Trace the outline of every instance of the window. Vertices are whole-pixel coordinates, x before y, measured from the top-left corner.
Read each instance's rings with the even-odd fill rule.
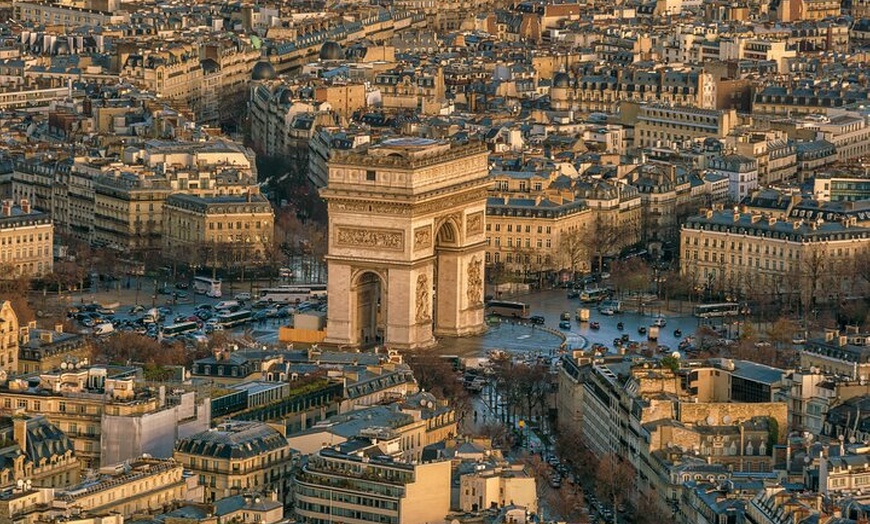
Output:
[[[369,181],[375,181],[376,179],[376,171],[374,170],[367,170],[366,173],[366,180]]]

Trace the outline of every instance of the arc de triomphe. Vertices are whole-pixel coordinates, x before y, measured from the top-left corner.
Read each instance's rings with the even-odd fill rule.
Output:
[[[338,152],[329,163],[328,185],[320,192],[328,203],[329,222],[327,343],[357,347],[379,344],[398,349],[416,349],[433,345],[437,336],[463,336],[484,331],[484,265],[486,204],[488,181],[488,157],[486,147],[478,143],[461,145],[421,138],[395,138],[361,151]]]

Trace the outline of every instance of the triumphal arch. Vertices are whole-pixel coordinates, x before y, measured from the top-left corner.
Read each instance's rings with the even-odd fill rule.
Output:
[[[336,153],[329,163],[328,185],[320,192],[328,204],[329,226],[327,343],[357,347],[380,345],[398,349],[415,349],[434,345],[435,337],[472,335],[484,330],[484,269],[486,204],[488,180],[488,157],[486,147],[478,143],[458,144],[418,138],[394,138],[363,150]]]

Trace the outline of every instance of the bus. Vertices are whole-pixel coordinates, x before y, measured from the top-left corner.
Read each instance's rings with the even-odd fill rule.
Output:
[[[230,328],[247,323],[252,319],[252,313],[248,310],[242,310],[235,312],[222,314],[217,317],[217,323],[225,328]]]
[[[586,303],[594,303],[599,302],[605,299],[609,296],[609,289],[593,289],[585,290],[581,292],[579,297],[581,302]]]
[[[219,298],[222,296],[221,289],[221,282],[220,280],[197,276],[193,280],[193,289],[195,293],[214,298]]]
[[[194,332],[198,329],[198,323],[190,321],[192,322],[182,322],[164,327],[162,331],[162,337],[167,338],[177,336],[183,334]]]
[[[719,303],[715,304],[697,305],[694,311],[694,315],[699,318],[711,318],[735,316],[739,315],[740,311],[739,303]]]
[[[263,289],[259,295],[259,300],[267,302],[284,303],[298,303],[313,299],[326,298],[326,284],[312,284],[303,286],[282,286],[274,288]]]
[[[528,304],[519,302],[507,301],[490,301],[486,306],[486,310],[488,314],[493,315],[512,318],[528,318],[530,314],[530,310]]]

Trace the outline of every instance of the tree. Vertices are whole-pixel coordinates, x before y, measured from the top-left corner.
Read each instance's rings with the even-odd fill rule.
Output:
[[[628,463],[613,453],[609,453],[599,461],[596,476],[596,492],[601,500],[610,502],[615,508],[625,503],[633,495],[635,474],[634,468]]]
[[[654,496],[648,493],[643,493],[638,500],[635,520],[636,524],[656,524],[671,521],[673,516],[671,512],[662,507],[654,498]]]
[[[583,230],[582,238],[585,248],[588,253],[596,258],[596,267],[598,271],[603,271],[603,261],[604,257],[616,253],[619,248],[622,244],[621,240],[625,233],[616,220],[612,218],[607,218],[600,212],[595,212],[590,227]]]
[[[585,229],[577,228],[572,228],[561,233],[559,244],[559,249],[563,262],[563,267],[570,271],[572,280],[576,279],[578,270],[584,266],[584,262],[588,261],[587,244],[588,240],[585,237]]]
[[[650,291],[651,273],[649,265],[642,259],[638,257],[634,257],[627,260],[614,262],[611,268],[611,279],[618,290],[636,293]]]
[[[420,387],[438,397],[448,400],[456,415],[457,425],[461,425],[463,421],[471,411],[471,399],[462,381],[457,380],[457,375],[449,362],[433,352],[426,352],[409,355],[408,362]]]

